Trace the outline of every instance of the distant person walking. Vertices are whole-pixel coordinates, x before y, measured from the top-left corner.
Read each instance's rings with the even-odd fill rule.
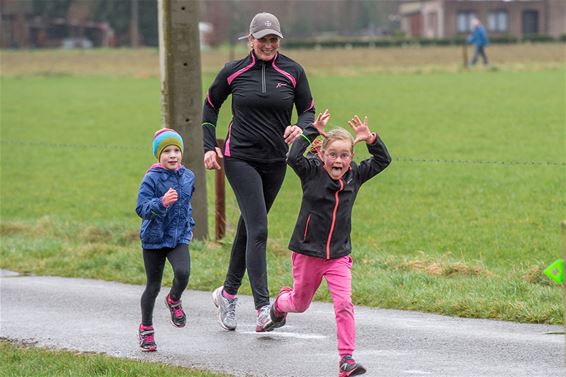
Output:
[[[488,38],[487,33],[484,27],[478,18],[473,18],[471,22],[472,22],[472,33],[468,36],[467,41],[469,44],[473,44],[475,47],[474,54],[470,62],[470,65],[475,65],[479,56],[481,56],[483,60],[484,65],[488,65],[488,59],[486,54],[485,49],[488,43]]]
[[[213,292],[213,302],[217,307],[220,326],[227,330],[236,330],[236,295],[247,270],[252,290],[257,317],[256,331],[262,332],[269,319],[269,298],[266,255],[266,245],[268,233],[267,215],[285,178],[287,146],[301,136],[302,130],[314,120],[314,104],[306,75],[301,65],[278,52],[282,35],[278,19],[271,13],[259,13],[252,19],[247,37],[250,53],[242,59],[229,62],[220,71],[208,91],[203,108],[204,162],[206,169],[220,169],[218,158],[224,158],[225,174],[235,194],[241,214],[232,248],[229,265],[224,284]],[[216,130],[218,114],[222,105],[229,95],[232,95],[232,116],[223,150],[216,146]],[[291,116],[294,105],[298,114],[297,125],[291,125]]]
[[[344,377],[364,374],[366,369],[353,359],[355,348],[355,331],[354,308],[352,301],[352,246],[350,237],[353,205],[361,185],[382,171],[389,165],[391,158],[382,140],[368,128],[367,116],[363,122],[356,116],[349,123],[355,133],[355,140],[346,129],[336,128],[326,132],[325,128],[331,114],[326,111],[319,115],[313,126],[305,129],[304,137],[299,138],[293,145],[290,152],[288,162],[300,179],[303,193],[300,211],[289,245],[292,255],[293,288],[283,287],[270,309],[270,320],[266,327],[267,331],[283,326],[286,321],[287,313],[301,313],[307,310],[323,279],[325,278],[334,304],[339,356],[339,376]],[[353,160],[355,143],[364,141],[372,157],[357,164]],[[325,137],[318,155],[302,156],[308,146],[320,133]]]
[[[153,312],[156,298],[160,290],[165,262],[167,258],[173,269],[174,277],[171,289],[164,302],[170,312],[172,324],[177,327],[184,327],[186,323],[186,316],[181,303],[181,296],[188,284],[190,272],[190,261],[189,244],[192,238],[194,223],[192,216],[191,200],[194,189],[195,176],[193,172],[181,165],[184,143],[180,135],[174,130],[164,128],[156,132],[153,139],[153,152],[158,162],[150,167],[144,177],[139,190],[136,208],[136,212],[142,219],[140,235],[143,252],[144,265],[147,279],[146,287],[141,298],[142,321],[139,328],[139,339],[141,350],[145,352],[156,351],[157,347],[154,339]]]

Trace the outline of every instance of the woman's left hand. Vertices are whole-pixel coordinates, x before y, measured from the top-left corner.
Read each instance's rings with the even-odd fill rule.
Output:
[[[289,125],[291,126],[287,126],[285,130],[283,135],[284,139],[287,144],[292,144],[303,132],[301,128],[295,125]]]

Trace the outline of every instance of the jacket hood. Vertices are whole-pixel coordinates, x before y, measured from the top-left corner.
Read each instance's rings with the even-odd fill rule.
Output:
[[[166,172],[169,170],[165,168],[158,163],[155,163],[149,167],[146,172],[146,174],[150,172],[151,171],[162,171]],[[181,164],[177,170],[177,172],[185,169],[186,168],[182,165]]]

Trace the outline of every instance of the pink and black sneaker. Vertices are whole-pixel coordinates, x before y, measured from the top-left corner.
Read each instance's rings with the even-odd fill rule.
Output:
[[[366,369],[359,363],[354,360],[351,355],[346,355],[342,357],[342,358],[339,364],[339,377],[344,377],[355,376],[363,374],[366,372]]]
[[[287,313],[279,311],[276,306],[278,298],[284,293],[292,291],[292,289],[288,287],[282,287],[275,301],[270,305],[264,306],[258,314],[258,319],[256,327],[256,332],[268,332],[285,325]]]
[[[140,325],[138,334],[140,347],[143,352],[153,352],[157,350],[156,344],[154,340],[154,331],[153,326],[145,326],[141,323]]]
[[[171,316],[171,321],[174,326],[179,327],[184,327],[186,323],[186,315],[183,310],[181,300],[175,301],[171,299],[170,295],[167,295],[165,299],[165,305],[169,308]]]
[[[289,287],[282,287],[278,295],[273,303],[270,308],[270,322],[269,326],[268,326],[270,330],[277,328],[283,327],[286,323],[286,319],[287,313],[285,312],[280,312],[277,308],[277,301],[282,294],[287,293],[293,290]]]

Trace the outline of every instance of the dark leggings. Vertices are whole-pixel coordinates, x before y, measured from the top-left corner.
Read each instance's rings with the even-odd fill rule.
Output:
[[[190,272],[190,255],[188,245],[184,244],[179,244],[175,248],[151,249],[143,249],[143,255],[144,263],[147,279],[146,287],[141,297],[142,325],[147,326],[152,325],[153,311],[156,299],[160,290],[165,263],[165,260],[168,259],[173,269],[174,277],[170,294],[171,298],[176,301],[180,299],[183,292],[188,284]]]
[[[285,162],[268,164],[263,164],[231,158],[225,158],[224,163],[226,176],[235,194],[241,213],[231,253],[229,266],[224,285],[225,291],[230,294],[236,294],[242,282],[246,269],[247,269],[256,309],[269,304],[269,295],[267,279],[266,246],[268,230],[267,225],[267,214],[273,203],[285,177],[286,166]]]
[[[486,65],[488,64],[488,60],[487,56],[485,52],[484,46],[476,46],[475,49],[474,54],[471,61],[471,65],[475,65],[479,56],[481,56],[483,60],[484,65]]]

